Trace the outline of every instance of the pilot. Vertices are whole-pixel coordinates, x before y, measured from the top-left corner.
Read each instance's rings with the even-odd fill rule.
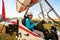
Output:
[[[34,29],[35,24],[32,22],[31,21],[31,20],[33,16],[31,12],[30,11],[27,15],[25,22],[27,28],[31,30],[32,32]]]

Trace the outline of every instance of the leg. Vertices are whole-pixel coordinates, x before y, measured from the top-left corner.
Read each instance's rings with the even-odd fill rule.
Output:
[[[32,31],[40,35],[44,38],[45,38],[43,32],[36,30]]]

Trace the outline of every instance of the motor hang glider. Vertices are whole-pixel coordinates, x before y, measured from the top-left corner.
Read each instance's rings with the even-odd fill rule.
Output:
[[[18,24],[19,26],[17,26],[18,28],[17,30],[18,30],[18,35],[19,35],[18,39],[21,39],[21,40],[26,39],[26,40],[43,40],[42,37],[37,34],[29,30],[29,29],[26,28],[24,25],[23,26],[21,22],[19,24],[16,22],[16,20],[15,21],[14,20],[6,20],[5,5],[4,5],[4,0],[2,0],[2,19],[5,20],[2,23],[4,25],[0,31],[0,34],[2,31],[4,27],[6,28],[6,26],[8,26],[9,24],[12,24],[13,25],[13,24]],[[29,36],[25,36],[27,33]],[[20,33],[22,34],[22,38],[21,35],[19,34]],[[32,1],[33,3],[34,1]],[[31,37],[33,37],[31,38]],[[27,38],[29,38],[27,39]],[[28,1],[28,0],[27,0]],[[25,2],[25,1],[24,2]],[[24,3],[25,4],[25,3]],[[29,3],[28,3],[29,4]],[[27,4],[26,5],[27,5]],[[20,38],[19,37],[20,37]]]
[[[31,35],[32,32],[34,34],[33,32],[29,31],[27,28],[25,29],[25,26],[21,24],[21,21],[20,24],[21,25],[19,29],[19,33],[21,38],[21,34],[24,34],[24,32],[32,36],[31,37],[33,37],[31,40],[34,38],[33,36],[35,36],[36,38],[36,40],[38,35],[35,34],[35,35]],[[52,21],[56,22],[58,25],[59,23],[56,22],[56,21],[53,20],[52,18],[50,18],[50,16],[48,15],[49,12],[51,12],[53,10],[54,13],[55,13],[55,15],[60,19],[60,17],[49,3],[47,0],[44,1],[47,3],[47,5],[52,9],[47,12],[47,15]],[[39,1],[40,2],[40,7],[41,7],[42,14],[43,18],[46,17],[44,16],[44,11],[43,11],[43,8],[41,3],[41,1]],[[27,13],[28,12],[29,8],[27,10],[25,14],[24,17]],[[31,7],[31,6],[30,7]],[[23,11],[22,11],[23,12]],[[20,12],[19,12],[20,13]],[[24,30],[25,29],[25,30]],[[27,30],[27,31],[26,30]],[[31,32],[31,33],[30,33]],[[36,35],[36,36],[35,35]],[[26,36],[25,36],[26,37]],[[29,38],[30,38],[30,37]],[[18,38],[19,39],[19,38]],[[43,40],[44,40],[44,39]]]
[[[5,16],[5,6],[4,6],[4,1],[2,0],[2,17],[4,21],[9,23],[9,22],[13,24],[18,24],[17,28],[18,27],[17,31],[18,30],[18,40],[44,40],[42,37],[26,28],[22,23],[20,19],[19,23],[16,22],[16,21],[11,21],[11,20],[6,21],[6,16]],[[29,7],[33,6],[35,4],[39,2],[39,0],[16,0],[16,8],[17,8],[17,10],[19,13],[23,12],[25,10]],[[40,4],[41,8],[43,7]],[[42,14],[44,18],[44,14]],[[42,11],[44,11],[41,9]],[[26,12],[28,12],[28,10]],[[47,4],[49,5],[48,3]],[[43,12],[42,12],[43,13]],[[27,13],[26,13],[27,14]],[[56,14],[57,14],[57,13]],[[58,15],[57,16],[58,16]]]
[[[32,6],[36,4],[36,2],[37,4],[39,0],[16,0],[16,8],[19,13],[20,13],[27,9],[27,8]]]

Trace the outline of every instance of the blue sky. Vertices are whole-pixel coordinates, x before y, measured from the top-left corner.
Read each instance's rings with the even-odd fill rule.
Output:
[[[11,17],[9,18],[16,17],[23,17],[23,16],[25,13],[25,11],[21,13],[18,13],[16,10],[16,0],[4,0],[5,4],[6,16],[7,17]],[[59,15],[60,17],[60,0],[48,0],[48,1],[56,11]],[[29,12],[32,12],[33,16],[34,17],[38,17],[38,14],[41,12],[39,3],[36,4],[29,9]],[[45,2],[46,1],[42,0],[42,1],[43,4],[46,8],[48,12],[49,8]],[[2,14],[2,9],[1,11],[2,7],[1,9],[2,4],[2,0],[0,0],[0,14]],[[50,14],[50,15],[52,18],[56,18],[56,17],[52,11]],[[45,13],[44,11],[45,15],[47,14]],[[40,16],[41,16],[41,15],[40,14]]]

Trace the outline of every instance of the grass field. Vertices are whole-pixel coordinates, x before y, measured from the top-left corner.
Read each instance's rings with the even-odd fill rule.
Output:
[[[1,34],[0,32],[0,40],[17,40],[16,35],[15,36],[16,32],[15,34],[14,32],[12,36],[8,34],[5,34],[5,27],[3,31],[2,32]],[[45,29],[48,29],[50,32],[50,29],[52,25],[53,24],[44,24]],[[2,28],[2,24],[0,24],[0,30]],[[35,21],[37,20],[33,21],[36,23],[40,21]],[[59,31],[60,31],[60,27],[57,27]]]
[[[0,40],[17,40],[16,35],[15,36],[16,32],[15,34],[14,32],[12,36],[8,34],[5,34],[5,27],[3,31],[2,32],[1,34],[0,32]],[[0,24],[0,30],[2,28],[2,24]]]

